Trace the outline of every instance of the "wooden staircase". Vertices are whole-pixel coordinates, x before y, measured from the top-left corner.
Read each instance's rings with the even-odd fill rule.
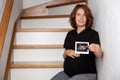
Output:
[[[64,62],[63,55],[64,50],[63,46],[65,37],[68,31],[69,31],[72,29],[69,23],[69,14],[63,14],[61,15],[55,15],[37,16],[22,16],[21,19],[21,27],[17,27],[15,31],[15,35],[14,42],[13,51],[10,66],[10,73],[11,79],[9,80],[27,80],[25,79],[32,80],[49,80],[57,73],[62,70],[63,70],[63,60]],[[27,77],[26,75],[27,73]]]
[[[23,74],[25,73],[29,75],[27,76],[32,75],[34,76],[30,76],[28,79],[32,80],[32,77],[39,79],[48,80],[54,75],[58,72],[62,70],[63,64],[63,60],[62,55],[64,50],[63,47],[63,42],[59,41],[55,44],[53,39],[52,38],[58,39],[56,38],[58,34],[58,37],[61,37],[61,41],[65,36],[68,31],[72,29],[73,28],[68,27],[64,28],[64,27],[62,28],[58,26],[58,28],[56,25],[56,28],[50,28],[49,26],[47,27],[45,28],[40,26],[36,27],[28,27],[22,26],[24,27],[19,27],[16,29],[16,33],[14,45],[13,56],[13,60],[10,66],[11,70],[11,80],[17,79],[18,80],[26,80],[26,79]],[[30,16],[21,17],[21,23],[23,19],[23,21],[30,20],[40,20],[40,21],[44,19],[50,20],[53,19],[64,19],[69,17],[69,15],[53,15],[51,16]],[[48,35],[50,35],[49,39],[48,44],[44,44],[47,40],[43,41],[43,43],[38,41],[39,42],[34,41],[34,39],[37,40],[38,37],[38,40],[41,40],[41,38],[45,38],[43,37]],[[36,74],[36,75],[31,74],[33,73],[29,73],[29,69],[32,69],[34,73],[35,74],[36,70],[38,70],[39,75]],[[28,38],[33,38],[34,36],[36,37],[33,39],[30,40],[32,41],[26,41],[31,39],[26,39]],[[47,77],[46,79],[45,75],[43,78],[43,75],[44,75],[48,73]],[[15,76],[20,76],[21,74],[22,78]],[[22,37],[22,36],[26,36],[27,38]],[[60,54],[56,53],[59,51]],[[30,58],[33,56],[35,58]],[[40,59],[37,57],[38,55],[40,58]],[[48,33],[47,34],[47,35],[44,34]],[[23,41],[23,42],[20,41],[24,40]],[[37,49],[38,51],[38,52],[36,51]],[[52,51],[52,50],[54,50],[56,51]],[[55,53],[53,54],[52,52],[53,52]],[[44,35],[39,35],[42,34]],[[35,42],[30,42],[33,41]],[[55,57],[53,56],[56,55]],[[44,22],[43,24],[45,24]],[[45,25],[47,26],[47,24]],[[25,40],[25,44],[24,42]],[[52,44],[51,42],[52,40]],[[43,74],[41,73],[43,72]],[[24,23],[23,24],[24,26]],[[54,35],[55,34],[57,35]],[[47,53],[48,52],[50,53]],[[19,78],[21,79],[18,79]]]

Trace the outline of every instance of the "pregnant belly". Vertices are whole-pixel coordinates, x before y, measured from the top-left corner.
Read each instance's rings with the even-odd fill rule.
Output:
[[[85,71],[87,67],[86,68],[86,63],[84,63],[80,61],[77,59],[66,59],[64,62],[64,69],[65,73],[69,76],[78,75],[76,74],[84,73],[84,71]]]

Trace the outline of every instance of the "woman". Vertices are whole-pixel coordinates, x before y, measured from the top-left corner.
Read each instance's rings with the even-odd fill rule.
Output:
[[[77,5],[76,5],[72,12],[70,16],[70,23],[74,30],[69,31],[66,37],[64,45],[65,50],[63,55],[65,60],[64,61],[64,71],[61,72],[54,76],[51,80],[96,80],[96,76],[97,72],[96,73],[95,58],[98,57],[102,57],[102,50],[100,46],[100,42],[98,32],[92,29],[91,28],[93,24],[93,17],[90,10],[87,5],[79,4]],[[82,52],[76,53],[75,46],[76,48],[76,42],[82,43],[81,42],[85,45],[87,44],[85,43],[90,43],[86,45],[88,46],[87,48],[89,52],[86,53],[88,54],[80,53]],[[84,46],[83,47],[84,49]]]

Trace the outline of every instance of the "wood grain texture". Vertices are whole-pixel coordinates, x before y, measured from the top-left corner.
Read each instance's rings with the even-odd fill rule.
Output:
[[[83,2],[87,3],[87,0],[67,0],[61,3],[54,4],[46,6],[46,8],[50,8],[62,6],[69,5],[77,3],[83,3]]]
[[[56,49],[63,48],[63,45],[14,45],[14,49]]]
[[[3,48],[6,35],[9,22],[11,13],[14,0],[7,0],[6,3],[3,14],[2,19],[0,25],[0,56],[1,58]]]
[[[4,80],[8,80],[8,76],[11,76],[9,75],[10,73],[9,69],[10,70],[11,61],[13,54],[12,55],[13,51],[14,43],[14,38],[16,33],[16,29],[17,23],[15,23],[13,32],[10,46],[9,54],[7,60],[7,64],[5,73]]]
[[[35,15],[37,16],[22,16],[21,19],[37,19],[50,18],[67,18],[71,15],[51,15],[39,16]]]
[[[69,28],[17,28],[17,32],[67,32],[73,29]]]
[[[63,61],[38,61],[36,62],[14,62],[11,64],[11,68],[62,68],[63,66]]]
[[[9,54],[7,60],[7,64],[5,72],[4,80],[10,80],[8,79],[10,75],[10,67],[12,59],[13,53],[12,55],[14,46],[14,40],[16,32],[16,29],[18,25],[21,25],[19,24],[18,23],[22,14],[22,12],[21,12],[16,21],[14,25],[14,27],[11,40]]]

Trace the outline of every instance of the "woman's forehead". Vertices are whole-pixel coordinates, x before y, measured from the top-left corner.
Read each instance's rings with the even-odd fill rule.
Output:
[[[84,9],[80,8],[75,12],[78,13],[82,13],[80,14],[84,13],[83,14],[85,13]]]

